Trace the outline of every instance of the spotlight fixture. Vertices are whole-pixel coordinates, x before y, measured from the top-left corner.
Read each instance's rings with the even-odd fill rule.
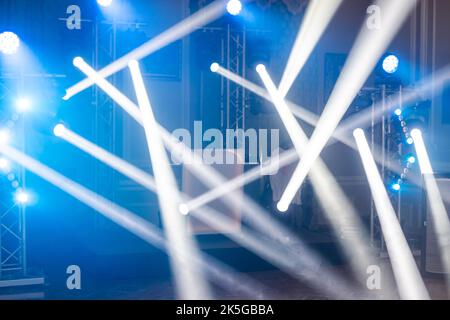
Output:
[[[411,145],[412,144],[414,143],[414,139],[412,137],[408,137],[406,140],[407,144]]]
[[[112,0],[97,0],[97,2],[100,6],[104,7],[108,7],[112,4]]]
[[[0,34],[0,52],[1,52],[6,55],[11,55],[16,54],[20,46],[20,40],[18,36],[15,33],[11,32],[4,32]]]
[[[263,72],[266,68],[265,67],[263,64],[258,64],[256,67],[256,71],[259,73]]]
[[[29,201],[29,194],[22,190],[16,192],[15,197],[16,202],[23,205],[28,203]]]
[[[211,72],[215,72],[214,73],[218,71],[219,69],[219,64],[216,62],[215,62],[211,64],[210,68]]]
[[[179,210],[182,215],[188,215],[189,213],[189,209],[187,205],[185,204],[180,204],[179,206]]]
[[[391,54],[389,55],[388,55],[384,58],[382,63],[382,67],[385,72],[389,74],[394,74],[398,69],[399,65],[399,61],[398,57],[392,54]]]
[[[241,1],[237,0],[232,0],[228,1],[226,8],[229,14],[234,16],[239,15],[242,9],[242,5]]]
[[[54,127],[53,131],[54,135],[58,137],[62,136],[63,133],[65,129],[65,127],[62,123],[58,124]]]

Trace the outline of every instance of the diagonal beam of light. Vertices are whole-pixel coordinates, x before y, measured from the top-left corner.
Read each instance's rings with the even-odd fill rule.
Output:
[[[398,31],[410,12],[416,4],[416,0],[399,0],[395,1],[381,0],[377,2],[383,15],[383,26],[381,30],[370,30],[364,25],[346,62],[321,116],[316,128],[309,142],[305,153],[305,157],[302,158],[286,188],[280,200],[280,206],[284,207],[289,206],[297,191],[299,189],[313,164],[325,146],[356,95],[364,84],[371,72],[382,55],[384,51]]]
[[[199,28],[213,21],[221,16],[225,12],[227,1],[225,0],[217,0],[209,5],[183,20],[157,36],[102,69],[100,73],[102,77],[107,77],[127,67],[128,63],[132,60],[139,60],[176,41],[189,34]],[[67,100],[82,91],[88,88],[94,84],[92,80],[87,78],[67,89],[66,94],[63,99]]]

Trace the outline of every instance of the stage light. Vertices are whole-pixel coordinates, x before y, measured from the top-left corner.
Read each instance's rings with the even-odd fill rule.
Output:
[[[382,178],[379,172],[363,130],[359,129],[355,129],[353,133],[367,178],[385,241],[395,279],[399,290],[400,298],[409,300],[412,299],[430,299],[429,295],[420,274],[415,261],[388,195],[384,186]]]
[[[20,40],[18,36],[15,33],[11,32],[4,32],[0,34],[0,51],[6,55],[10,55],[15,54],[18,50],[20,46]]]
[[[398,69],[399,63],[399,59],[394,55],[387,55],[383,60],[382,65],[383,69],[386,73],[391,74],[395,73]]]
[[[97,2],[100,6],[104,7],[108,7],[112,4],[112,0],[97,0]]]
[[[412,137],[408,137],[406,140],[407,144],[411,145],[412,144],[414,143],[414,139]]]
[[[99,71],[99,75],[106,78],[111,75],[127,67],[130,60],[140,60],[168,45],[182,38],[190,33],[199,29],[205,25],[222,16],[226,9],[223,0],[219,1],[216,1],[196,12],[182,21],[174,25],[168,29],[137,48],[126,54],[117,60],[113,62]],[[67,100],[94,84],[93,79],[84,79],[66,90],[66,94],[62,99]]]
[[[264,65],[262,64],[258,64],[256,67],[256,71],[259,73],[261,73],[265,71],[266,69]]]
[[[309,171],[332,136],[343,117],[368,78],[381,57],[383,52],[392,40],[415,5],[417,1],[407,0],[400,0],[396,1],[380,1],[381,10],[387,14],[384,17],[384,27],[391,31],[389,32],[376,32],[370,31],[365,27],[362,28],[344,65],[338,79],[322,113],[318,123],[310,139],[303,158],[297,166],[281,198],[281,202],[291,203],[295,195],[303,183]]]
[[[399,191],[401,188],[400,184],[399,183],[395,183],[392,185],[392,189],[395,191]]]
[[[61,137],[63,134],[65,130],[65,126],[62,124],[58,124],[54,127],[53,131],[54,135],[58,137]]]
[[[210,68],[211,72],[215,72],[214,73],[218,71],[219,69],[219,64],[215,62],[211,64]]]
[[[432,216],[431,222],[433,225],[441,256],[441,260],[445,269],[446,273],[450,273],[450,222],[448,216],[437,181],[436,181],[427,150],[420,130],[416,128],[411,131],[411,136],[413,137],[418,161],[427,193],[428,203]],[[450,284],[450,277],[447,277],[448,286]]]
[[[180,204],[179,206],[179,210],[181,214],[186,215],[190,214],[189,213],[189,207],[185,204]]]
[[[224,178],[214,170],[207,166],[202,166],[201,158],[197,160],[193,151],[182,144],[175,143],[172,135],[161,126],[159,126],[161,134],[169,149],[178,151],[181,148],[183,156],[187,160],[186,165],[208,185],[217,185],[225,182]],[[79,69],[88,76],[90,80],[97,84],[104,91],[120,106],[132,117],[140,124],[143,125],[142,115],[138,107],[128,98],[88,65],[81,59],[76,59],[74,63],[79,64]],[[259,212],[259,208],[256,205],[252,205],[252,200],[248,199],[249,203],[244,206],[246,213],[253,216],[252,221],[258,228],[276,239],[278,239],[290,247],[284,240],[287,234],[292,234],[291,239],[297,237],[275,220],[268,217],[263,212]],[[276,249],[270,253],[266,254],[265,245],[256,252],[271,261],[275,258],[277,265],[285,266],[287,262],[289,265],[291,262],[284,261],[284,257],[274,257],[277,251]],[[318,262],[313,253],[303,246],[302,258],[296,255],[300,243],[296,243],[296,250],[289,249],[298,259],[302,259],[306,253],[310,261]],[[252,240],[251,242],[246,245],[251,245],[252,251],[256,242]],[[293,269],[289,267],[289,271],[298,272],[297,269]],[[298,158],[294,151],[294,160]],[[226,192],[225,196],[232,193]],[[259,176],[259,169],[256,175]],[[336,279],[332,281],[340,282]],[[241,237],[235,239],[241,240]],[[65,137],[67,132],[64,132]],[[306,264],[306,261],[301,262]],[[272,168],[269,172],[273,171]]]
[[[0,132],[0,144],[8,144],[10,140],[10,135],[9,130],[5,129],[1,129]]]
[[[402,110],[400,108],[396,108],[398,109],[395,109],[394,113],[396,114],[394,115],[400,116],[402,114]]]
[[[416,162],[416,158],[413,156],[409,156],[411,157],[408,157],[407,161],[411,164],[414,164]]]
[[[29,194],[22,190],[18,191],[17,191],[15,195],[15,201],[20,204],[27,204],[29,201]]]
[[[241,1],[237,0],[232,0],[228,1],[226,8],[229,14],[233,15],[234,16],[238,15],[241,11],[242,9],[242,5]]]
[[[21,98],[19,98],[16,102],[16,107],[19,112],[24,112],[29,111],[32,105],[32,104],[29,98],[23,97]]]

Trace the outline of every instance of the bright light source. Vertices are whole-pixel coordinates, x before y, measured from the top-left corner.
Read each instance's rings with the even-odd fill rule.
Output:
[[[5,171],[9,169],[9,161],[5,158],[0,158],[0,170]]]
[[[53,131],[54,135],[58,137],[61,137],[64,132],[65,128],[66,127],[62,124],[58,124],[54,127]]]
[[[108,7],[112,4],[112,0],[97,0],[97,2],[100,6],[104,7]]]
[[[303,17],[301,25],[295,41],[278,88],[283,99],[289,91],[295,80],[300,73],[323,33],[339,7],[343,0],[329,0],[325,1],[317,0],[311,0]]]
[[[400,299],[429,299],[429,295],[422,279],[395,212],[385,188],[380,174],[370,149],[369,145],[362,129],[356,129],[353,133],[367,178],[374,202],[390,259],[394,275],[399,291]]]
[[[218,71],[219,69],[219,64],[215,62],[211,64],[210,68],[211,72],[215,72],[214,73]]]
[[[20,46],[20,40],[18,36],[12,32],[4,32],[0,34],[0,52],[5,53],[3,54],[10,55],[15,54],[18,50]]]
[[[226,8],[229,14],[234,15],[234,16],[239,14],[240,13],[242,9],[242,5],[241,1],[237,0],[232,0],[228,1]]]
[[[0,144],[8,144],[10,140],[10,135],[9,130],[5,129],[1,129],[0,132]]]
[[[16,102],[16,107],[19,112],[25,112],[31,109],[32,104],[29,98],[23,97],[21,98],[19,98]]]
[[[396,114],[394,115],[400,116],[402,114],[402,110],[400,108],[396,108],[398,109],[395,109],[394,113]]]
[[[256,67],[256,71],[259,73],[264,72],[266,69],[264,65],[262,64],[258,64]]]
[[[130,60],[140,60],[166,46],[178,40],[218,18],[221,17],[226,9],[223,1],[214,1],[214,2],[191,15],[182,21],[174,25],[165,31],[151,39],[142,45],[113,62],[99,71],[99,75],[105,78],[127,67]],[[66,90],[66,94],[63,99],[68,100],[73,96],[94,84],[93,79],[89,78],[81,81]]]
[[[401,187],[399,183],[395,183],[392,185],[392,189],[396,191],[398,191],[402,188]]]
[[[398,69],[399,63],[399,59],[394,55],[388,55],[388,56],[384,58],[382,65],[383,69],[386,73],[391,74],[395,73]]]
[[[414,139],[412,137],[408,137],[406,141],[408,145],[409,144],[410,145],[414,143]]]
[[[407,160],[410,164],[414,164],[416,162],[416,158],[413,156],[408,157],[408,160]]]
[[[21,191],[16,192],[15,197],[16,202],[20,204],[25,204],[29,202],[29,195],[25,191],[19,190]]]
[[[181,214],[186,215],[190,214],[189,213],[189,207],[185,204],[180,204],[179,206],[179,210]]]

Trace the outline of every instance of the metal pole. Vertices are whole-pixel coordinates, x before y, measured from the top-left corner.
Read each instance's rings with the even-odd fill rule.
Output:
[[[382,180],[385,181],[386,156],[386,117],[385,113],[386,105],[386,86],[382,85],[381,89],[382,107],[382,115],[383,113],[382,120],[381,136],[382,144],[382,157],[381,170]],[[383,236],[380,237],[381,243],[381,251],[383,252],[385,248],[384,249],[385,245]]]
[[[376,246],[375,245],[375,236],[374,232],[375,232],[374,228],[375,218],[375,211],[373,197],[371,192],[370,195],[371,202],[370,215],[370,239],[372,247]],[[371,148],[372,154],[374,153],[375,137],[375,94],[372,94],[371,117]]]

